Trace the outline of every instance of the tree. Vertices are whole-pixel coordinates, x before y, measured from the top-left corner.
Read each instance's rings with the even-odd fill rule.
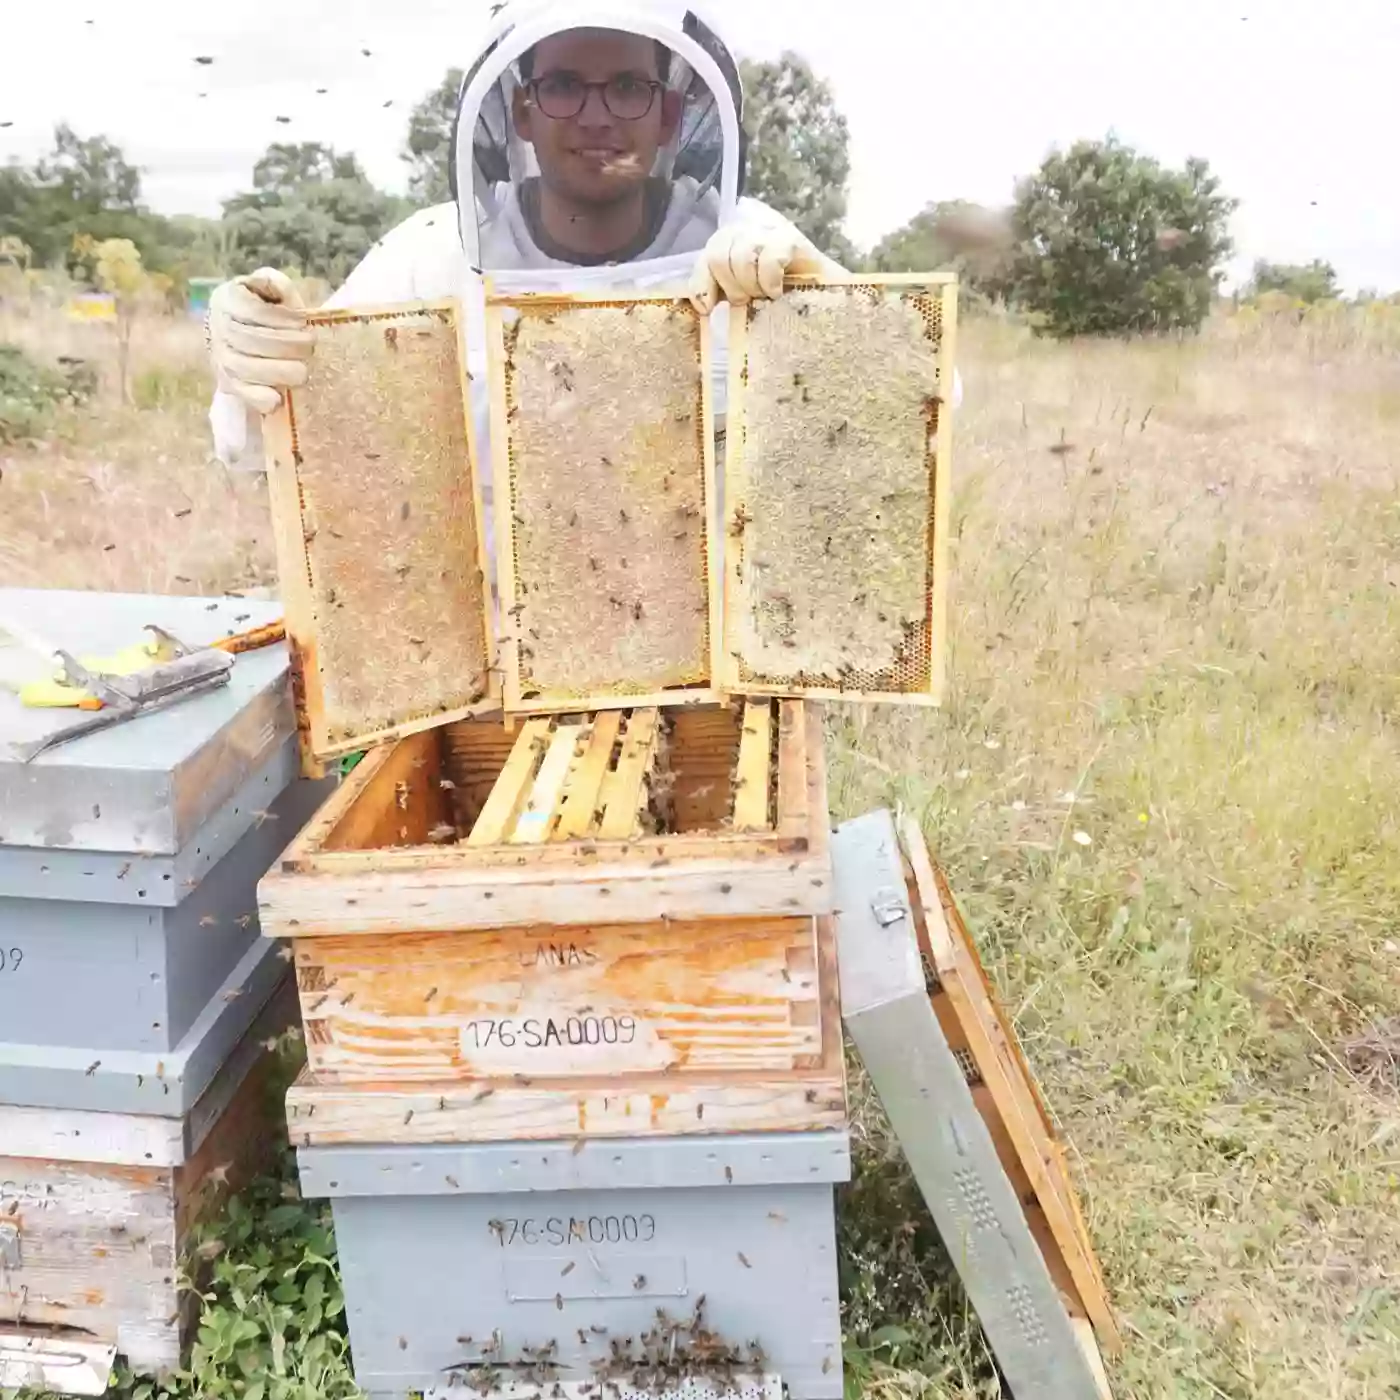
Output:
[[[440,84],[415,107],[411,115],[402,159],[410,165],[409,196],[418,206],[431,206],[450,200],[449,171],[451,157],[451,135],[458,108],[458,99],[464,75],[460,68],[449,68]]]
[[[374,188],[354,157],[314,143],[278,144],[271,146],[253,170],[255,189],[224,202],[224,220],[231,260],[244,268],[265,265],[340,282],[406,211],[405,201]]]
[[[102,136],[80,137],[66,124],[55,128],[53,149],[29,168],[12,162],[0,169],[0,237],[18,237],[30,247],[36,266],[74,265],[75,240],[84,235],[99,241],[110,238],[128,239],[138,247],[147,266],[158,271],[172,270],[171,265],[188,241],[172,221],[150,211],[142,205],[140,171],[127,162],[119,146]]]
[[[850,267],[858,258],[844,231],[850,170],[848,122],[836,107],[833,91],[798,54],[786,51],[777,62],[743,61],[740,66],[745,96],[745,128],[749,139],[747,192],[792,220],[823,252]]]
[[[1290,297],[1308,304],[1320,301],[1337,299],[1340,295],[1336,270],[1330,263],[1318,258],[1307,264],[1281,264],[1260,260],[1256,262],[1249,290],[1251,298],[1272,291],[1284,293]]]
[[[365,182],[367,178],[354,153],[339,153],[332,148],[317,142],[273,143],[254,167],[253,182],[255,190],[271,196],[286,197],[295,194],[304,186],[339,179]]]
[[[1050,334],[1065,337],[1081,334],[1125,334],[1176,329],[1198,329],[1207,315],[1222,274],[1221,266],[1232,250],[1227,224],[1237,202],[1226,196],[1204,160],[1189,158],[1182,170],[1171,170],[1112,138],[1078,142],[1067,151],[1053,150],[1037,173],[1019,183],[1012,219],[1017,245],[1007,290]]]
[[[75,255],[90,260],[93,268],[93,279],[100,288],[113,296],[117,310],[118,366],[122,402],[130,402],[129,357],[131,337],[136,318],[141,311],[158,305],[169,289],[169,278],[159,274],[152,274],[143,269],[141,254],[132,240],[115,238],[98,241],[81,234],[75,241]]]
[[[988,297],[1002,295],[1008,278],[1014,239],[1009,213],[962,200],[931,203],[902,228],[887,236],[874,248],[869,259],[872,270],[882,272],[922,272],[945,269],[956,271],[962,284]]]

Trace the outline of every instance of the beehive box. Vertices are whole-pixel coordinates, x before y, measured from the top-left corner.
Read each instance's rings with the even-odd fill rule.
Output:
[[[507,1142],[465,1147],[359,1147],[300,1150],[303,1192],[332,1199],[356,1380],[372,1396],[401,1396],[412,1392],[565,1395],[638,1392],[732,1395],[834,1400],[843,1392],[833,1186],[849,1177],[849,1140],[840,1131],[589,1142]]]
[[[351,774],[260,885],[259,907],[265,934],[294,939],[499,929],[815,916],[831,909],[829,832],[822,737],[817,713],[799,702],[762,700],[737,706],[660,712],[650,709],[529,720],[513,730],[498,720],[453,724],[374,751]]]
[[[725,479],[726,561],[721,685],[727,692],[937,703],[943,688],[951,495],[951,393],[956,320],[956,282],[950,275],[793,280],[783,299],[736,308],[731,316],[729,396]]]
[[[481,507],[477,491],[456,303],[449,301],[387,308],[318,312],[309,318],[318,331],[315,371],[306,387],[290,392],[263,428],[279,568],[293,661],[293,678],[309,771],[317,771],[312,755],[329,758],[490,708],[494,660]]]
[[[713,428],[709,393],[709,324],[685,298],[638,295],[600,301],[565,295],[488,298],[488,337],[491,371],[494,470],[506,709],[533,713],[709,702],[718,656],[719,568],[708,523],[714,492]]]
[[[287,650],[280,646],[238,658],[228,688],[50,750],[26,764],[14,748],[74,723],[76,712],[25,710],[12,693],[0,694],[0,1103],[178,1115],[190,1109],[286,968],[258,938],[256,882],[327,791],[298,781],[294,715],[286,692]],[[144,623],[156,623],[193,645],[270,621],[276,606],[234,599],[216,600],[5,591],[0,592],[0,616],[18,617],[32,631],[77,654],[112,652],[139,639]],[[0,644],[0,674],[15,683],[47,669],[43,659]]]
[[[187,1248],[193,1229],[254,1174],[271,1165],[271,1150],[278,1140],[277,1063],[267,1044],[295,1018],[295,1000],[285,982],[283,993],[270,1002],[192,1109],[179,1117],[0,1106],[0,1386],[103,1394],[114,1354],[121,1354],[138,1373],[162,1373],[180,1366],[197,1310],[196,1299],[179,1287],[181,1269],[197,1274],[199,1262]]]

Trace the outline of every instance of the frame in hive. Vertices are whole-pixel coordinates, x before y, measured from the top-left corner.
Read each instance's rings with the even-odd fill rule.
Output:
[[[720,582],[709,521],[714,488],[713,428],[708,394],[709,326],[685,298],[639,294],[596,299],[561,294],[488,297],[488,336],[492,381],[493,455],[498,526],[505,708],[510,712],[543,713],[710,702],[717,661]]]
[[[724,631],[720,680],[727,691],[872,701],[939,702],[944,682],[952,414],[943,398],[953,380],[956,322],[956,280],[949,274],[791,280],[784,298],[734,309],[731,316],[729,421],[727,436]]]
[[[490,709],[493,654],[481,512],[460,347],[458,306],[449,302],[311,313],[318,346],[309,383],[288,393],[264,429],[282,591],[305,754],[326,759]]]

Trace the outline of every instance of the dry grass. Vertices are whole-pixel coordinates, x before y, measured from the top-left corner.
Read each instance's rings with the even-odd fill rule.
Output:
[[[276,577],[265,488],[259,479],[229,474],[212,458],[206,418],[210,389],[201,330],[194,322],[159,320],[138,324],[131,349],[135,405],[120,404],[113,332],[103,325],[69,323],[55,315],[23,318],[0,313],[0,342],[16,343],[43,359],[74,354],[101,367],[102,393],[88,408],[65,415],[52,439],[33,450],[0,450],[0,585],[163,593],[209,594],[270,584]]]
[[[1392,1400],[1400,1391],[1400,1094],[1395,1071],[1400,992],[1400,756],[1393,725],[1400,685],[1400,517],[1394,360],[1348,329],[1234,320],[1193,342],[1052,346],[996,322],[971,322],[963,338],[967,402],[959,420],[951,703],[942,714],[831,709],[834,797],[843,815],[897,801],[921,815],[1075,1149],[1092,1225],[1131,1343],[1114,1376],[1118,1397]],[[111,410],[68,423],[62,442],[0,460],[0,582],[163,589],[236,587],[269,577],[270,539],[259,493],[207,464],[200,402],[186,394],[161,412]],[[875,1396],[969,1400],[997,1393],[981,1343],[867,1093],[859,1092],[860,1176],[844,1197],[843,1229],[853,1380]],[[191,331],[174,361],[188,364],[199,348]]]
[[[1119,1396],[1368,1397],[1400,1394],[1400,1099],[1393,1074],[1400,959],[1395,922],[1400,869],[1400,756],[1395,733],[1400,554],[1393,360],[1349,339],[1276,324],[1223,323],[1198,342],[1051,346],[982,322],[964,339],[968,402],[959,422],[951,705],[939,718],[887,712],[834,714],[841,811],[899,800],[922,815],[1079,1157],[1095,1235],[1132,1343],[1115,1376]],[[944,1308],[883,1357],[879,1389],[943,1397],[982,1395],[976,1345]],[[897,1300],[909,1269],[888,1257],[889,1232],[878,1223],[852,1243],[886,1264]],[[904,1322],[919,1302],[871,1300],[870,1325]],[[889,1200],[878,1122],[866,1166]],[[1389,1044],[1391,1074],[1363,1072]],[[941,1353],[943,1327],[963,1342]]]

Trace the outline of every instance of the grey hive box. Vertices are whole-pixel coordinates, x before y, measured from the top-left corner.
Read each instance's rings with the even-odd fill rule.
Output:
[[[69,726],[81,717],[76,712],[25,710],[9,686],[44,673],[43,659],[0,638],[0,700],[0,1104],[180,1116],[191,1108],[286,971],[275,947],[259,941],[255,883],[326,795],[326,786],[300,782],[295,718],[289,694],[285,645],[239,656],[226,689],[70,742],[23,763],[14,747]],[[0,590],[0,630],[7,619],[73,654],[109,654],[142,640],[145,624],[156,624],[193,646],[276,621],[279,604],[249,601]]]
[[[833,1184],[850,1178],[849,1136],[843,1131],[676,1138],[298,1149],[303,1194],[332,1200],[357,1382],[371,1397],[401,1397],[413,1392],[500,1393],[512,1376],[527,1380],[535,1358],[545,1358],[539,1395],[604,1378],[624,1388],[634,1368],[625,1361],[600,1374],[618,1347],[625,1358],[641,1356],[644,1333],[678,1324],[681,1355],[698,1306],[711,1337],[756,1363],[743,1392],[762,1393],[764,1380],[781,1382],[793,1400],[837,1400],[843,1391]],[[692,1381],[718,1380],[700,1368]]]
[[[136,1373],[162,1374],[180,1365],[198,1319],[198,1298],[181,1287],[181,1272],[199,1267],[190,1253],[192,1231],[215,1214],[228,1195],[273,1162],[281,1067],[270,1046],[296,1017],[295,995],[287,982],[234,1047],[192,1110],[180,1118],[0,1105],[0,1387],[100,1396],[105,1392],[113,1358],[119,1353]]]

